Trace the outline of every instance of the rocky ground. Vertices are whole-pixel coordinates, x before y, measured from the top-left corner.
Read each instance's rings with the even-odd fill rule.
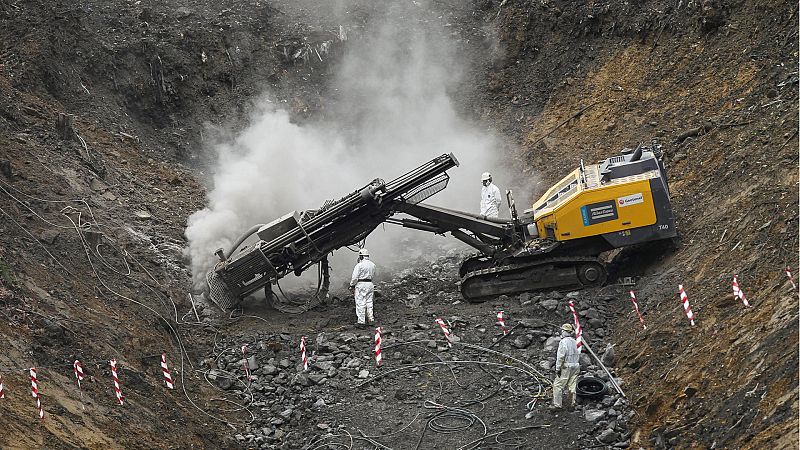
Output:
[[[123,0],[41,1],[0,0],[0,330],[3,342],[0,363],[6,398],[0,400],[3,448],[626,448],[798,448],[798,297],[782,269],[798,270],[798,80],[797,5],[782,1],[594,2],[520,1],[430,2],[425,18],[445,29],[465,61],[464,75],[448,93],[460,114],[497,133],[504,162],[518,174],[505,184],[536,194],[579,164],[655,138],[663,144],[680,237],[674,248],[648,247],[616,254],[611,285],[595,291],[526,294],[475,305],[461,302],[454,284],[459,256],[407,261],[381,281],[376,313],[384,330],[384,365],[374,367],[371,330],[353,329],[350,302],[334,300],[299,317],[280,314],[253,298],[231,316],[188,296],[191,278],[184,257],[186,217],[204,206],[211,168],[203,150],[220,128],[234,132],[247,124],[254,98],[264,95],[284,106],[298,123],[319,121],[339,113],[340,93],[328,91],[339,60],[376,13],[373,2],[193,1],[140,2]],[[575,299],[590,346],[607,360],[626,397],[612,393],[598,399],[581,399],[577,412],[550,412],[545,409],[557,326],[568,319],[567,298]],[[618,277],[632,276],[648,329],[641,328]],[[37,366],[45,421],[36,419],[27,368]],[[118,358],[125,406],[115,405],[108,359]],[[690,327],[677,298],[677,284],[686,286],[698,324]],[[732,275],[736,273],[754,308],[745,310],[731,295]],[[167,353],[177,390],[165,390],[158,356]],[[449,349],[432,319],[444,317],[459,340]],[[300,335],[308,336],[309,371],[298,369]],[[80,392],[71,373],[73,360],[80,359],[88,376]],[[248,382],[242,368],[241,346],[247,343],[253,378]],[[511,334],[504,339],[493,318],[504,309]],[[584,374],[608,380],[593,362],[583,358]],[[61,114],[74,114],[72,131],[54,127]],[[351,31],[349,40],[340,39],[339,24]]]
[[[606,350],[607,319],[627,312],[619,299],[627,295],[622,286],[608,286],[599,291],[590,291],[502,297],[489,304],[464,304],[455,288],[458,257],[439,259],[424,269],[422,263],[386,283],[379,283],[376,313],[382,331],[382,365],[377,367],[374,358],[374,331],[341,324],[351,322],[352,308],[348,301],[329,304],[287,322],[284,317],[267,314],[258,301],[244,307],[244,321],[269,323],[265,331],[225,337],[215,342],[215,351],[203,361],[210,379],[248,406],[255,417],[235,438],[249,446],[264,448],[322,448],[356,441],[354,449],[387,446],[394,448],[490,448],[503,444],[539,449],[535,442],[545,438],[546,446],[588,447],[601,444],[627,449],[630,435],[626,425],[634,414],[627,401],[609,385],[609,394],[598,398],[581,397],[575,412],[549,410],[549,380],[554,377],[552,367],[558,342],[558,327],[570,313],[566,302],[574,301],[588,328],[586,338],[613,371],[615,364],[614,349]],[[608,381],[608,375],[585,353],[581,359],[584,376]],[[246,342],[253,353],[248,360],[253,383],[247,384],[240,346]],[[454,343],[451,349],[434,320],[439,316],[447,322]],[[303,370],[299,348],[301,335],[307,335],[308,371]],[[496,311],[504,310],[510,335],[504,337],[496,321]]]

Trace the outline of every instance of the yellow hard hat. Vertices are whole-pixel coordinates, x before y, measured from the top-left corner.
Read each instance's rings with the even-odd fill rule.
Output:
[[[574,332],[574,328],[572,324],[566,323],[561,326],[561,330],[571,333]]]

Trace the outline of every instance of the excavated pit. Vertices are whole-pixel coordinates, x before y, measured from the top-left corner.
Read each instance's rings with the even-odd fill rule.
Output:
[[[353,329],[353,308],[340,278],[331,285],[332,300],[299,317],[278,313],[252,298],[231,316],[189,295],[193,276],[183,254],[187,217],[206,206],[215,166],[207,150],[254,121],[257,99],[267,96],[298,125],[362,119],[337,109],[349,101],[335,88],[342,61],[369,39],[369,24],[385,15],[373,2],[203,1],[133,2],[118,0],[71,1],[0,2],[0,337],[0,371],[6,396],[0,402],[2,448],[613,448],[798,448],[798,297],[783,269],[798,273],[798,127],[797,6],[786,2],[504,2],[494,1],[414,3],[407,18],[445,32],[462,70],[444,96],[461,118],[498,136],[493,152],[520,204],[526,204],[576,166],[656,138],[662,143],[680,239],[671,246],[647,246],[618,254],[613,277],[605,287],[572,293],[531,293],[472,304],[461,302],[455,282],[462,253],[453,249],[418,259],[386,253],[373,257],[384,268],[375,309],[383,329],[383,365],[374,366],[372,330]],[[570,319],[568,300],[575,302],[588,341],[599,357],[611,345],[616,359],[609,366],[628,398],[611,392],[598,399],[580,398],[576,413],[546,410],[558,325]],[[618,278],[630,276],[648,329],[643,329]],[[37,419],[27,369],[36,366],[45,420]],[[108,360],[117,358],[125,405],[116,405]],[[677,297],[677,284],[685,285],[697,322],[690,326]],[[746,309],[730,293],[734,273],[754,308]],[[166,353],[177,389],[164,389],[160,354]],[[434,318],[444,318],[459,341],[448,347]],[[299,368],[299,341],[308,337],[309,371]],[[71,366],[80,359],[87,376],[79,392]],[[583,374],[607,380],[607,375],[585,357]],[[501,309],[512,332],[505,338],[494,320]],[[346,277],[350,258],[333,269]],[[243,368],[245,355],[252,375],[248,382]]]

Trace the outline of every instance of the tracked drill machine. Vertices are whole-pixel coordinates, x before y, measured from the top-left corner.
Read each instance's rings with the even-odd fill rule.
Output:
[[[360,242],[382,222],[439,234],[449,234],[479,251],[479,255],[466,259],[460,267],[460,290],[466,301],[480,302],[497,295],[546,289],[572,289],[602,285],[607,279],[606,267],[598,256],[612,249],[672,238],[676,233],[664,167],[658,156],[658,145],[648,147],[642,146],[592,165],[583,164],[552,187],[528,209],[518,215],[511,193],[507,193],[511,219],[501,219],[420,203],[446,187],[449,178],[446,171],[459,165],[454,155],[442,155],[388,183],[378,179],[338,201],[329,201],[317,210],[288,214],[268,224],[252,227],[228,252],[218,251],[219,263],[207,276],[211,299],[224,309],[232,308],[246,295],[264,287],[270,295],[271,285],[292,271],[298,275],[315,264],[320,264],[320,291],[328,292],[327,255],[336,249]],[[256,233],[258,241],[237,251],[246,238]]]
[[[271,285],[291,272],[297,275],[315,265],[320,264],[321,280],[318,296],[323,297],[328,287],[328,270],[327,257],[332,251],[360,242],[379,225],[397,212],[399,206],[416,204],[444,189],[449,180],[446,170],[459,165],[457,159],[452,154],[441,156],[430,161],[388,183],[381,179],[375,179],[365,186],[336,201],[328,201],[316,210],[289,213],[265,225],[256,225],[246,232],[226,253],[222,248],[216,252],[219,261],[215,268],[207,274],[210,298],[223,309],[233,308],[243,297],[265,287],[269,298]],[[243,242],[254,234],[259,238],[257,242],[238,251]]]

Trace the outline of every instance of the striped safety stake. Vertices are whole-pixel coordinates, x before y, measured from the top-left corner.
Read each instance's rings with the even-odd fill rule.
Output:
[[[634,306],[636,312],[640,321],[640,322],[645,330],[646,330],[646,326],[643,317],[640,312],[636,297],[634,291],[631,290],[630,293],[631,300]]]
[[[695,326],[694,315],[691,309],[689,302],[688,297],[684,289],[683,285],[679,284],[678,289],[679,287],[679,292],[681,301],[685,310],[688,319],[689,319],[692,326]]]
[[[243,355],[244,359],[243,368],[249,385],[251,381],[251,376],[247,353],[248,348],[246,344],[245,344],[241,346],[241,351]]]
[[[76,378],[78,387],[80,391],[81,389],[81,382],[84,378],[84,373],[81,365],[79,360],[75,360],[73,364],[73,368],[74,374]]]
[[[166,358],[166,354],[162,352],[161,359],[161,366],[166,386],[169,389],[174,389],[174,387],[170,371],[169,371]]]
[[[504,317],[504,311],[500,310],[497,314],[497,322],[501,328],[502,332],[503,332],[504,336],[508,334],[508,331],[505,324]]]
[[[732,285],[734,297],[740,299],[743,303],[745,307],[752,307],[747,300],[743,290],[740,289],[738,282],[738,276],[734,274],[733,278]]]
[[[440,327],[443,332],[445,337],[447,341],[448,347],[452,347],[451,337],[450,336],[450,332],[444,322],[441,318],[436,318],[435,321]]]
[[[84,378],[84,373],[81,365],[79,360],[75,360],[73,364],[73,370],[77,383],[83,408],[85,409],[85,405],[83,405],[83,400],[81,382]]]
[[[794,290],[798,289],[793,280],[793,277],[791,271],[791,269],[788,265],[785,270],[785,272]]]
[[[36,405],[39,418],[42,419],[44,418],[44,412],[41,403],[38,391],[38,387],[36,371],[35,367],[30,368],[31,389],[32,395],[36,402]]]
[[[109,362],[111,367],[113,381],[114,383],[115,396],[119,405],[124,405],[124,397],[123,397],[117,372],[117,366],[116,368],[117,360],[112,358]]]
[[[2,375],[0,375],[0,399],[4,399],[5,398],[5,394],[3,384]]]
[[[378,326],[375,330],[375,348],[374,353],[377,367],[380,366],[382,362],[381,346],[382,338],[381,340],[382,332],[382,328]]]
[[[582,350],[582,328],[579,323],[578,316],[572,300],[568,304],[573,316],[575,325],[576,344],[579,354]]]
[[[308,370],[308,364],[306,352],[306,336],[301,336],[300,344],[301,360],[304,372]]]

